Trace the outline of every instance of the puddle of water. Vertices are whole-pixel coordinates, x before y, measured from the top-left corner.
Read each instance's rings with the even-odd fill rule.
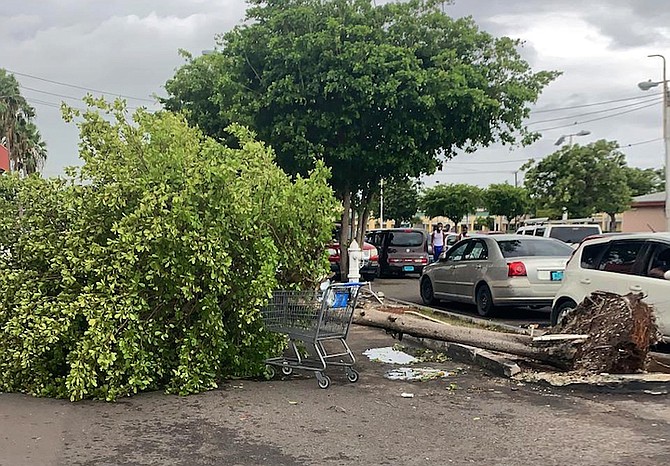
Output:
[[[385,377],[391,380],[420,381],[424,381],[438,379],[447,377],[451,374],[447,371],[429,368],[418,368],[400,367],[402,368],[393,369],[386,372]]]
[[[393,347],[385,347],[381,348],[375,348],[366,350],[363,354],[373,361],[392,364],[410,364],[418,362],[418,359],[402,351],[395,350]]]

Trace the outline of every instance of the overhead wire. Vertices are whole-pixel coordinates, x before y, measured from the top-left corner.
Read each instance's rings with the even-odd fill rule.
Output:
[[[532,110],[531,114],[532,113],[536,114],[541,113],[546,113],[565,110],[569,110],[589,107],[608,104],[634,100],[639,100],[644,99],[649,97],[649,93],[645,95],[640,95],[633,97],[624,98],[590,103],[570,106],[536,110]],[[653,96],[662,96],[662,92],[650,94]]]
[[[571,127],[577,125],[606,119],[615,117],[637,111],[654,106],[658,105],[658,102],[652,102],[652,103],[628,110],[623,111],[610,115],[589,119],[574,122],[569,124],[559,125],[547,128],[543,128],[534,130],[540,132]]]
[[[643,100],[636,102],[609,108],[588,112],[561,117],[529,122],[527,125],[528,126],[544,123],[564,120],[568,119],[577,118],[590,115],[609,112],[626,108],[634,107],[649,102],[660,103],[663,99],[662,97],[654,96],[654,97]]]
[[[147,102],[155,103],[155,100],[146,98],[127,95],[114,92],[105,91],[101,90],[78,85],[63,82],[37,76],[25,73],[18,72],[6,69],[7,72],[16,75],[47,82],[54,84],[87,91],[97,93],[111,95],[129,99]]]

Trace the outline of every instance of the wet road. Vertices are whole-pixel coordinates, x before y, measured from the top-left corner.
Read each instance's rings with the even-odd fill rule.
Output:
[[[548,307],[536,310],[525,308],[502,308],[497,316],[492,318],[483,318],[478,315],[475,306],[458,303],[443,302],[439,305],[429,306],[439,310],[445,310],[456,313],[502,323],[509,325],[523,327],[527,327],[532,324],[536,324],[542,327],[549,326],[550,318],[550,308]],[[419,283],[418,276],[407,276],[402,278],[389,278],[377,279],[373,282],[372,287],[374,291],[381,291],[388,297],[423,305],[419,292]]]

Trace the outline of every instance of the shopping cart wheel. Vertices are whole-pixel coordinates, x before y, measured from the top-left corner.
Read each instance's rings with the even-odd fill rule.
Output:
[[[281,367],[281,371],[283,375],[290,376],[293,372],[293,368],[289,367],[291,366],[284,365]]]
[[[265,376],[267,380],[274,378],[276,373],[274,366],[269,364],[266,364],[265,367]]]
[[[359,374],[355,369],[348,367],[346,369],[346,374],[347,378],[350,383],[356,383],[359,379]]]
[[[330,385],[331,381],[329,377],[320,373],[317,373],[317,379],[319,388],[323,389],[327,389]]]

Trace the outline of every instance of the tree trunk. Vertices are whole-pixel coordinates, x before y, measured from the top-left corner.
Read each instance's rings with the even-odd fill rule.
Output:
[[[358,243],[362,247],[364,240],[368,222],[370,214],[370,205],[374,197],[374,193],[368,191],[362,198],[362,203],[359,209],[359,217],[358,226],[356,234],[356,238]]]
[[[396,228],[400,228],[401,226],[401,221],[399,220],[394,220],[394,227]]]
[[[340,236],[340,272],[342,281],[347,281],[348,269],[348,247],[349,243],[350,221],[351,199],[352,195],[347,185],[343,197],[343,209]]]
[[[355,311],[353,322],[357,324],[381,328],[400,334],[405,334],[420,338],[426,338],[463,344],[478,347],[483,349],[516,355],[547,363],[562,369],[570,368],[576,351],[575,344],[562,342],[548,347],[539,347],[531,346],[532,338],[526,335],[510,334],[468,327],[463,327],[438,323],[407,315],[388,313],[372,309],[365,309]]]
[[[610,220],[609,225],[609,231],[611,232],[615,232],[616,230],[616,214],[614,213],[609,213]]]

